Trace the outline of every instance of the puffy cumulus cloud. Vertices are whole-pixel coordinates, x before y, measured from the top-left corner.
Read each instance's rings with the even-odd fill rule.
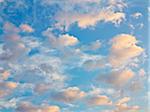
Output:
[[[28,33],[34,32],[34,30],[30,25],[26,24],[22,24],[21,23],[20,28],[23,32],[30,32]]]
[[[86,96],[86,94],[83,90],[82,92],[78,87],[68,87],[70,88],[65,89],[60,92],[59,92],[54,95],[53,94],[53,99],[61,102],[68,103],[75,102],[73,101],[79,100]]]
[[[72,46],[78,43],[78,39],[75,37],[68,34],[64,34],[66,35],[61,35],[58,39],[58,41],[59,45],[66,46]]]
[[[112,66],[113,67],[119,67],[129,63],[130,62],[135,58],[142,54],[144,51],[144,49],[136,44],[139,42],[137,41],[136,37],[133,36],[128,34],[121,34],[119,35],[118,35],[111,40],[111,44],[112,44],[110,51],[111,52],[110,55],[109,59]]]
[[[43,32],[43,35],[47,37],[48,37],[48,39],[52,47],[59,48],[70,46],[74,46],[75,45],[79,42],[78,38],[68,34],[64,34],[60,35],[57,37],[52,33],[52,29],[50,28],[47,29],[47,30]]]
[[[99,76],[98,80],[103,82],[107,82],[105,83],[110,84],[114,86],[115,87],[121,87],[126,85],[135,75],[135,74],[132,70],[128,69],[123,70],[115,71],[109,74],[101,75]]]
[[[60,107],[53,105],[49,106],[45,105],[41,106],[35,105],[29,102],[20,102],[22,103],[18,104],[18,107],[16,109],[17,112],[60,112]]]
[[[93,106],[101,106],[112,105],[112,101],[106,96],[102,95],[98,95],[90,97],[87,99],[87,101],[88,105]]]

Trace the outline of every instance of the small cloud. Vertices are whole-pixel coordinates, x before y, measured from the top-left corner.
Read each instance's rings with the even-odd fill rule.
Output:
[[[138,76],[144,77],[146,74],[145,70],[141,68],[138,73],[140,75]]]
[[[88,98],[87,101],[88,105],[93,106],[101,106],[112,105],[112,101],[106,96],[102,95],[96,95],[98,96],[93,96]]]
[[[60,35],[60,36],[57,40],[59,44],[59,45],[66,46],[72,46],[78,43],[78,39],[75,37],[68,34],[63,34],[65,35]]]
[[[65,89],[60,92],[56,93],[53,97],[54,100],[62,102],[67,103],[73,102],[82,98],[85,97],[86,93],[82,91],[77,87],[70,87],[66,89]]]
[[[102,59],[93,59],[85,61],[82,66],[86,71],[92,71],[101,69],[105,67],[106,67],[106,61],[103,57]]]
[[[138,19],[143,16],[142,13],[138,12],[135,13],[131,15],[131,16],[136,19]]]
[[[8,81],[6,82],[0,82],[0,98],[6,97],[6,96],[10,95],[13,91],[13,90],[17,88],[18,84],[15,82]]]
[[[48,37],[48,39],[52,47],[56,48],[60,48],[65,47],[72,46],[76,45],[79,41],[78,38],[68,34],[64,34],[60,35],[57,37],[52,33],[52,29],[50,28],[47,29],[47,30],[43,32],[43,35],[47,37]]]
[[[12,82],[8,81],[9,82],[0,82],[0,86],[2,86],[0,88],[11,89],[15,89],[17,87],[17,83],[16,82]]]
[[[6,70],[2,71],[2,73],[0,72],[1,75],[0,76],[1,76],[0,79],[4,80],[8,79],[9,75],[10,77],[10,72],[8,71],[4,71]]]
[[[20,28],[23,32],[28,32],[29,33],[34,32],[34,29],[30,26],[27,24],[22,24],[21,23]]]
[[[81,46],[81,50],[86,51],[95,51],[99,49],[100,47],[101,49],[102,43],[99,41],[101,40],[97,40],[93,42],[88,45],[85,45]]]
[[[35,105],[29,102],[21,102],[16,109],[16,112],[39,112],[37,111],[42,112],[60,112],[60,108],[58,106],[52,105],[51,106],[45,105],[41,106]]]
[[[129,106],[128,104],[131,99],[130,97],[125,97],[123,98],[118,101],[117,100],[116,106],[116,110],[115,108],[114,112],[129,112],[127,111],[131,112],[129,111],[133,112],[131,111],[137,111],[141,108],[138,106]]]
[[[116,105],[120,105],[126,103],[127,103],[132,99],[129,97],[125,97],[117,101]]]

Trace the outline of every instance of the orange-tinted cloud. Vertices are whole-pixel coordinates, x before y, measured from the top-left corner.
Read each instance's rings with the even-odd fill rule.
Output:
[[[66,89],[64,89],[64,90],[60,92],[55,95],[54,96],[53,98],[58,101],[59,101],[63,102],[68,103],[78,100],[82,98],[86,95],[86,93],[82,91],[77,87],[70,87]]]
[[[144,50],[143,48],[137,45],[138,41],[137,40],[134,36],[126,34],[121,34],[117,36],[112,39],[111,44],[112,44],[110,52],[111,52],[109,59],[112,66],[113,67],[119,67],[124,65],[125,64],[126,64],[134,58],[140,55]]]
[[[17,108],[16,111],[19,112],[60,112],[60,108],[59,107],[54,105],[50,106],[44,105],[46,106],[41,106],[33,105],[32,103],[28,102],[21,102]]]
[[[30,32],[28,33],[34,32],[34,29],[30,26],[27,24],[22,24],[21,23],[20,28],[23,32]]]

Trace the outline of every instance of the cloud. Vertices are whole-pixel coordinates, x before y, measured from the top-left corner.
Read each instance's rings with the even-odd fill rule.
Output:
[[[59,57],[51,56],[49,56],[44,53],[40,53],[35,55],[34,55],[29,58],[25,62],[24,61],[22,66],[20,65],[18,65],[18,68],[12,68],[12,70],[16,71],[15,76],[14,75],[13,79],[18,82],[31,83],[35,85],[35,86],[42,85],[51,85],[50,87],[45,90],[50,89],[62,88],[64,85],[66,78],[66,76],[64,74],[64,69],[60,67],[64,66],[63,65],[62,62]],[[37,91],[42,87],[35,87]]]
[[[78,100],[83,99],[81,98],[85,97],[86,93],[83,91],[82,91],[77,87],[70,87],[66,89],[65,89],[60,92],[56,93],[53,97],[54,100],[66,103],[70,103],[75,101]]]
[[[129,106],[125,104],[118,106],[118,108],[113,112],[131,112],[138,111],[140,109],[139,106]]]
[[[135,74],[132,70],[128,69],[123,70],[115,71],[109,74],[101,75],[99,76],[98,80],[102,81],[103,82],[107,82],[105,83],[110,84],[114,86],[115,87],[121,87],[126,85],[135,75]]]
[[[138,73],[140,75],[138,76],[144,77],[146,75],[146,71],[145,70],[141,68]]]
[[[30,32],[28,33],[34,32],[34,29],[30,26],[27,24],[22,24],[21,23],[20,28],[23,32]]]
[[[88,15],[80,16],[78,22],[78,26],[82,28],[87,28],[89,26],[95,26],[99,21],[110,22],[114,23],[116,25],[121,23],[125,18],[125,14],[121,12],[114,12],[110,10],[103,10],[98,13],[99,14],[93,15]]]
[[[56,1],[51,1],[46,0],[42,1],[42,3],[45,7],[56,4],[62,9],[58,11],[55,16],[54,15],[56,21],[55,25],[54,25],[56,29],[64,30],[67,31],[71,25],[77,23],[80,28],[87,28],[96,26],[98,22],[110,22],[116,25],[118,25],[124,21],[125,19],[125,14],[123,11],[123,9],[128,5],[122,0],[117,1],[113,0],[107,0],[107,2],[104,2],[100,0],[82,0],[72,1],[70,0],[66,2],[64,0],[60,2]]]
[[[61,2],[56,0],[56,1],[43,0],[42,3],[44,5],[52,5],[57,4],[61,5],[64,4],[62,5],[67,4],[68,7],[70,7],[68,5],[70,5],[74,7],[75,5],[79,5],[83,6],[94,3],[100,3],[100,0],[91,0],[93,1],[89,0],[79,0],[75,1],[69,0],[68,1],[62,0]]]
[[[13,82],[0,82],[0,86],[2,86],[0,88],[13,89],[15,89],[17,87],[17,83]]]
[[[105,59],[101,58],[103,59],[91,59],[90,61],[90,59],[84,62],[82,66],[86,71],[92,71],[101,69],[107,66],[105,65],[107,64]]]
[[[18,84],[15,82],[8,81],[6,82],[2,82],[1,80],[0,85],[0,98],[3,98],[9,95],[13,92],[13,90],[17,88]]]
[[[115,12],[111,10],[105,9],[103,9],[97,13],[80,14],[76,13],[67,13],[63,12],[62,14],[60,13],[56,18],[56,20],[60,21],[57,23],[61,25],[59,26],[64,25],[66,26],[66,29],[68,29],[70,25],[75,24],[73,23],[77,23],[80,28],[87,28],[91,26],[95,26],[98,22],[110,22],[116,25],[119,25],[124,19],[125,21],[125,13],[121,12]],[[63,19],[62,17],[63,15]]]
[[[132,99],[129,97],[125,97],[121,99],[116,103],[116,110],[113,111],[116,112],[127,112],[136,111],[140,109],[140,107],[138,106],[128,106],[128,104],[127,103]]]
[[[128,102],[132,99],[129,97],[125,97],[117,101],[116,105],[120,105]]]
[[[24,57],[25,54],[26,56],[27,50],[25,46],[21,40],[21,38],[19,34],[20,31],[19,28],[17,28],[14,24],[7,22],[6,22],[3,27],[4,34],[3,37],[4,44],[3,47],[3,51],[0,55],[0,61],[15,61],[19,59],[20,58]]]
[[[0,108],[15,108],[16,106],[17,101],[19,101],[19,99],[13,98],[9,100],[7,100],[1,99],[0,104]]]
[[[102,95],[95,95],[97,96],[93,96],[87,99],[87,101],[88,105],[93,106],[99,106],[112,105],[112,101],[106,96]]]
[[[38,93],[43,93],[48,90],[51,89],[50,84],[44,84],[43,83],[35,85],[34,91]]]
[[[2,72],[0,71],[1,76],[0,74],[1,77],[0,78],[1,80],[5,80],[8,79],[9,75],[10,77],[10,72],[8,71],[3,70]]]
[[[16,111],[19,112],[39,112],[37,111],[42,112],[60,112],[60,108],[57,106],[53,105],[49,106],[45,105],[46,106],[41,106],[33,105],[32,103],[28,102],[21,102],[17,108]]]
[[[138,19],[143,16],[142,13],[138,12],[135,13],[131,15],[131,16],[136,19]]]
[[[100,47],[101,49],[102,43],[101,44],[100,40],[96,40],[96,41],[89,43],[91,44],[81,46],[81,50],[84,51],[95,51],[99,49]]]
[[[132,60],[140,55],[144,52],[144,49],[136,44],[139,42],[137,41],[136,37],[133,36],[128,34],[121,34],[119,35],[118,35],[111,40],[111,44],[112,44],[110,51],[111,52],[110,55],[109,59],[112,66],[113,67],[119,67],[127,64],[132,61]]]
[[[79,42],[78,38],[68,34],[64,34],[60,35],[57,37],[52,33],[52,29],[50,28],[47,29],[47,30],[43,32],[43,35],[47,37],[48,37],[48,39],[52,47],[56,48],[60,48],[69,46],[73,46],[77,44]]]
[[[109,8],[113,9],[117,9],[116,8],[121,11],[126,7],[127,7],[127,2],[126,4],[124,0],[108,0]]]
[[[78,39],[75,37],[68,34],[63,34],[65,35],[61,35],[58,39],[58,41],[59,45],[66,46],[72,46],[78,43]]]

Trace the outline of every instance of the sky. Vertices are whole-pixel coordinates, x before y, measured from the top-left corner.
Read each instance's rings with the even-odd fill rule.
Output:
[[[148,36],[149,28],[148,30],[149,19],[148,14],[150,11],[148,0],[0,0],[0,112],[150,112],[148,100],[150,93],[148,85],[150,84],[150,80],[148,77],[148,51],[149,53],[148,45],[149,41]]]

